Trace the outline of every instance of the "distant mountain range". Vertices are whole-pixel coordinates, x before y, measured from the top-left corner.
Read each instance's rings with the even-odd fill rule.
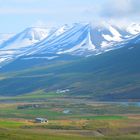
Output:
[[[139,63],[140,55],[140,24],[133,24],[126,28],[122,28],[112,25],[107,24],[95,26],[90,24],[83,24],[77,23],[72,25],[65,25],[59,28],[27,28],[22,32],[7,39],[1,42],[0,47],[0,67],[1,65],[0,73],[0,95],[17,95],[34,92],[39,90],[47,92],[55,92],[58,90],[68,90],[70,95],[75,96],[81,95],[92,98],[96,100],[133,100],[135,101],[140,100],[140,61]]]
[[[128,42],[140,32],[140,25],[138,24],[133,24],[125,29],[111,25],[107,24],[95,26],[90,24],[84,24],[76,23],[70,26],[68,25],[65,25],[59,28],[38,28],[36,27],[28,28],[21,32],[3,41],[1,41],[0,48],[0,64],[1,66],[6,64],[22,56],[29,57],[33,58],[32,55],[41,55],[45,53],[51,54],[55,54],[54,59],[56,55],[57,57],[61,54],[67,54],[87,57],[88,56],[93,55],[97,55],[104,52],[124,46],[123,44],[127,43]],[[38,58],[39,60],[39,57],[35,57]]]

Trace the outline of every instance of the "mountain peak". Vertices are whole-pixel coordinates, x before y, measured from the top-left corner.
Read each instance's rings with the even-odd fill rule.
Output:
[[[43,39],[48,36],[48,35],[50,31],[50,29],[37,27],[30,27],[26,29],[21,33],[21,34],[23,38],[26,38],[30,40],[39,41]]]
[[[31,45],[40,41],[49,35],[50,29],[45,28],[33,27],[28,27],[30,28],[26,28],[25,30],[10,38],[2,44],[0,46],[1,49],[20,49]]]

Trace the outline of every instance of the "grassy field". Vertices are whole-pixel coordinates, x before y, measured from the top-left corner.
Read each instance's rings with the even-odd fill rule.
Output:
[[[70,139],[77,140],[140,140],[140,107],[133,104],[127,104],[127,105],[119,103],[115,103],[95,102],[91,100],[84,98],[69,98],[62,95],[64,94],[44,94],[39,91],[40,95],[38,92],[27,95],[14,97],[4,97],[0,98],[0,140],[72,140]],[[36,117],[48,118],[49,122],[45,124],[38,124],[33,122]]]
[[[113,121],[105,120],[107,121],[101,120],[95,120],[89,121],[85,120],[75,121],[63,120],[51,121],[47,124],[35,124],[31,122],[28,122],[24,120],[0,120],[0,139],[3,140],[61,140],[65,139],[72,140],[70,139],[77,140],[139,140],[140,136],[140,134],[138,128],[136,130],[136,125],[134,128],[134,120],[125,121],[117,120],[111,120]],[[87,127],[84,127],[86,123]],[[130,126],[131,124],[131,128],[130,130]],[[132,124],[133,121],[133,126]]]

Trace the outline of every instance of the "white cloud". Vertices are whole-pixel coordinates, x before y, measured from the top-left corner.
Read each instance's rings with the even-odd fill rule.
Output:
[[[139,15],[140,11],[139,4],[140,6],[140,1],[138,0],[108,0],[108,2],[106,2],[102,8],[101,13],[100,13],[102,17],[115,18],[131,18],[133,15],[133,17],[137,17]]]

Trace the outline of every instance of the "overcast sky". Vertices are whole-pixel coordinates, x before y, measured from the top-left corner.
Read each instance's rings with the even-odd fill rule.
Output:
[[[103,21],[113,22],[117,24],[123,24],[135,22],[139,22],[140,20],[140,0],[0,0],[0,33],[17,32],[21,31],[27,27],[34,26],[46,26],[59,25],[63,24],[68,23],[68,24],[76,22],[95,22],[97,23]]]

